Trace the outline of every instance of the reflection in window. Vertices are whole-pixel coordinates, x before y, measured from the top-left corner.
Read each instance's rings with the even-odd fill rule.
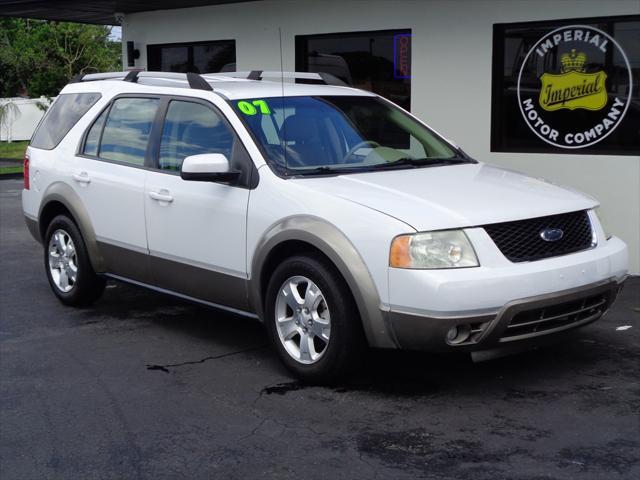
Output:
[[[60,94],[49,108],[46,115],[34,135],[31,142],[32,147],[50,150],[56,147],[71,129],[82,117],[102,96],[98,93],[83,93],[79,94]]]
[[[159,169],[179,171],[183,160],[188,156],[209,153],[223,153],[229,160],[231,156],[233,143],[233,136],[219,115],[211,109],[198,103],[178,101],[172,101],[169,105],[164,125],[160,148]]]
[[[352,86],[374,92],[409,110],[410,108],[411,74],[411,30],[395,30],[389,31],[361,32],[303,36],[296,36],[296,70],[300,71],[329,73],[341,79]]]
[[[87,155],[94,156],[98,156],[98,150],[100,139],[104,124],[108,111],[106,108],[99,117],[93,124],[88,133],[86,137],[83,153]]]
[[[113,103],[105,126],[99,151],[99,156],[106,159],[138,165],[143,165],[149,136],[158,104],[158,99],[136,98],[119,98]]]
[[[236,67],[235,40],[221,40],[217,41],[160,45],[148,45],[147,49],[148,67],[150,71],[189,72],[202,73],[214,73],[224,71],[235,71]]]
[[[399,109],[374,96],[344,96],[306,96],[259,99],[247,99],[236,102],[235,106],[265,153],[268,161],[277,168],[292,170],[323,166],[357,168],[365,168],[382,165],[403,159],[422,161],[427,161],[432,158],[450,159],[456,156],[456,152],[424,126]],[[247,114],[240,109],[239,104],[262,102],[267,104],[269,113]]]

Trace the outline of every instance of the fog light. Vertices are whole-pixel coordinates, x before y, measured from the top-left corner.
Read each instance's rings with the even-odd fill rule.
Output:
[[[453,327],[448,331],[446,335],[446,339],[447,343],[452,344],[459,344],[464,342],[469,339],[471,331],[471,326],[467,324],[459,325]]]
[[[453,326],[447,333],[446,338],[448,343],[452,343],[454,341],[458,334],[458,330],[457,326]]]

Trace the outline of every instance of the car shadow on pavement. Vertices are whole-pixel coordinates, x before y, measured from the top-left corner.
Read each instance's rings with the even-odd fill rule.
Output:
[[[362,368],[346,380],[323,386],[337,393],[359,392],[398,397],[427,397],[453,392],[473,394],[497,387],[513,398],[548,395],[544,392],[531,390],[527,385],[542,383],[551,378],[566,378],[570,381],[575,371],[588,372],[594,378],[606,378],[608,369],[624,369],[624,364],[640,361],[640,353],[629,344],[615,342],[609,333],[598,330],[598,324],[574,331],[552,343],[524,352],[475,363],[468,354],[449,353],[445,354],[389,350],[372,350],[367,353]],[[171,330],[179,349],[180,338],[189,337],[205,343],[215,343],[216,351],[223,350],[221,354],[213,354],[183,362],[147,365],[148,369],[167,373],[177,366],[200,364],[210,360],[238,354],[262,360],[265,368],[273,369],[269,376],[278,376],[284,380],[261,388],[261,395],[282,395],[307,388],[319,388],[293,379],[278,361],[274,352],[268,347],[266,333],[261,323],[255,320],[219,311],[128,285],[110,282],[102,299],[90,308],[83,310],[84,324],[105,323],[105,328],[124,330],[150,327]]]
[[[142,288],[122,283],[109,281],[105,293],[102,298],[90,307],[83,309],[85,324],[100,322],[108,322],[111,327],[119,329],[142,328],[150,325],[175,330],[180,333],[205,340],[214,338],[216,342],[232,344],[240,339],[240,333],[244,344],[249,340],[265,343],[262,324],[252,319],[199,305],[179,298],[161,294]]]

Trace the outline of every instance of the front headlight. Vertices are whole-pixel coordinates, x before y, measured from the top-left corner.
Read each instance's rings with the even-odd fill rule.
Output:
[[[472,246],[465,233],[461,230],[443,230],[441,231],[426,232],[397,236],[392,242],[390,253],[389,266],[397,268],[422,269],[431,269],[473,267],[479,266],[479,262]]]
[[[606,240],[612,239],[612,235],[609,230],[608,227],[606,220],[600,208],[600,206],[597,207],[593,209],[593,210],[604,232]]]

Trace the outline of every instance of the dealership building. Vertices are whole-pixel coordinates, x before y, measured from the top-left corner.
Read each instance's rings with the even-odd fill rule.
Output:
[[[632,273],[640,274],[640,0],[459,0],[429,1],[407,0],[190,1],[175,2],[163,1],[20,1],[0,2],[3,15],[122,25],[123,68],[204,73],[227,71],[301,71],[330,73],[350,85],[378,93],[411,111],[476,159],[581,190],[598,199],[607,229],[629,243]]]

